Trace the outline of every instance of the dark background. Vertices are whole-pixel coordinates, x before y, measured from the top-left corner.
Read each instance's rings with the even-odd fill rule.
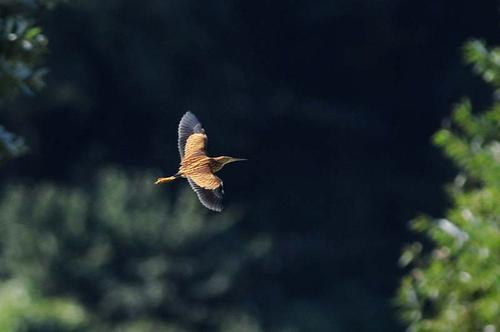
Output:
[[[268,331],[285,322],[301,331],[401,331],[392,299],[402,272],[396,264],[403,244],[411,239],[406,223],[420,213],[441,216],[448,205],[442,186],[453,177],[454,171],[429,139],[443,123],[455,102],[467,95],[481,105],[488,105],[487,90],[463,63],[461,45],[470,38],[479,37],[494,43],[499,40],[497,1],[394,0],[280,1],[109,0],[84,2],[81,6],[60,6],[41,21],[50,40],[48,87],[38,96],[21,100],[4,113],[2,123],[26,138],[32,152],[0,169],[5,178],[33,181],[49,180],[68,185],[85,186],[96,171],[112,163],[129,170],[156,169],[160,176],[176,173],[178,159],[175,135],[179,118],[189,109],[199,117],[208,133],[210,154],[249,158],[248,162],[226,167],[221,174],[225,184],[227,208],[241,211],[244,220],[237,225],[243,239],[263,232],[272,235],[273,250],[250,269],[238,296],[249,305]],[[184,182],[163,189],[174,195]]]

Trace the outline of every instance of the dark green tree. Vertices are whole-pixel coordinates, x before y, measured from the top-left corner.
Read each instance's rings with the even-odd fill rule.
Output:
[[[70,299],[64,298],[45,297],[28,282],[21,279],[13,279],[4,281],[0,285],[0,330],[8,332],[20,331],[27,332],[41,331],[62,332],[83,332],[85,326],[86,314],[82,307]]]
[[[116,170],[107,170],[100,173],[92,190],[67,189],[48,184],[35,186],[15,185],[7,188],[0,202],[0,244],[1,248],[0,265],[4,274],[10,278],[28,280],[44,297],[71,298],[86,314],[86,321],[93,331],[260,331],[259,324],[245,306],[239,294],[246,269],[256,259],[268,250],[270,243],[265,237],[245,242],[234,231],[233,224],[239,219],[237,214],[227,211],[223,214],[212,214],[202,207],[191,190],[183,192],[173,205],[161,194],[161,189],[152,183],[153,175],[149,174],[130,177]]]
[[[6,0],[0,2],[0,109],[6,101],[16,96],[21,92],[30,95],[44,86],[44,77],[47,71],[41,64],[46,53],[48,41],[40,26],[36,25],[36,18],[46,9],[53,7],[57,1],[53,0]],[[0,163],[7,159],[18,156],[27,150],[22,139],[17,137],[0,126]]]
[[[437,219],[422,217],[415,219],[411,224],[413,230],[424,235],[426,239],[409,245],[403,252],[400,261],[403,266],[410,268],[408,274],[403,278],[397,299],[401,309],[401,315],[411,331],[476,331],[493,332],[500,328],[500,147],[500,102],[495,101],[490,110],[480,115],[473,115],[470,101],[465,101],[456,106],[450,125],[435,134],[434,141],[457,166],[459,173],[448,189],[452,202],[445,218]],[[500,48],[488,49],[481,41],[472,41],[465,46],[466,59],[493,89],[496,97],[500,91]]]

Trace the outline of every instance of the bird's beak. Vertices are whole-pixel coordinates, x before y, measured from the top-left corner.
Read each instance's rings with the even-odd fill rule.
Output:
[[[234,158],[230,157],[232,158],[228,161],[231,162],[241,161],[245,161],[248,159],[242,158]]]

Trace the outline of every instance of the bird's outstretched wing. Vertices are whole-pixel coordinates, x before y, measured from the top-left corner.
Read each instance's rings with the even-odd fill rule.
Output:
[[[181,158],[184,158],[185,155],[194,153],[198,151],[204,153],[207,138],[204,130],[200,122],[193,113],[188,111],[184,115],[181,120],[179,124],[178,131],[178,147]]]
[[[198,167],[197,166],[196,171],[187,173],[186,176],[192,180],[195,183],[202,188],[207,189],[216,189],[222,185],[222,180],[214,174],[211,171],[208,165],[204,166]]]
[[[214,211],[219,212],[223,210],[222,200],[224,191],[223,190],[223,185],[221,180],[219,187],[215,189],[205,189],[196,184],[192,179],[188,177],[187,179],[189,183],[192,188],[196,193],[201,203],[207,208]]]
[[[184,149],[184,157],[193,156],[206,156],[205,145],[206,147],[207,136],[203,133],[194,133],[189,136],[186,142]]]
[[[193,172],[186,171],[187,179],[190,185],[197,195],[201,203],[208,209],[219,212],[223,209],[222,201],[223,197],[223,184],[221,180],[212,173],[208,165],[198,165]],[[178,134],[178,147],[181,159],[190,156],[195,156],[199,154],[205,155],[205,149],[207,137],[201,124],[194,114],[188,111],[184,115],[179,123]]]

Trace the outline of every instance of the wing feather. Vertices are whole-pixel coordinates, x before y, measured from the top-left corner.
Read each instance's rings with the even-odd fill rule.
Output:
[[[208,166],[199,169],[195,172],[187,174],[188,178],[189,178],[199,186],[205,189],[215,189],[221,186],[222,182],[220,178],[213,174]]]
[[[190,136],[194,134],[203,134],[206,141],[206,137],[204,134],[204,130],[201,123],[192,112],[188,111],[184,115],[180,121],[178,129],[178,147],[181,158],[184,158],[186,144]]]
[[[205,134],[199,133],[194,133],[189,136],[186,142],[184,150],[184,158],[189,156],[206,155],[205,149],[207,137]]]
[[[218,212],[222,211],[223,207],[222,200],[224,191],[223,190],[223,185],[222,180],[219,187],[215,189],[205,189],[196,184],[192,179],[188,178],[187,179],[190,185],[197,195],[200,202],[207,208],[214,211]]]

